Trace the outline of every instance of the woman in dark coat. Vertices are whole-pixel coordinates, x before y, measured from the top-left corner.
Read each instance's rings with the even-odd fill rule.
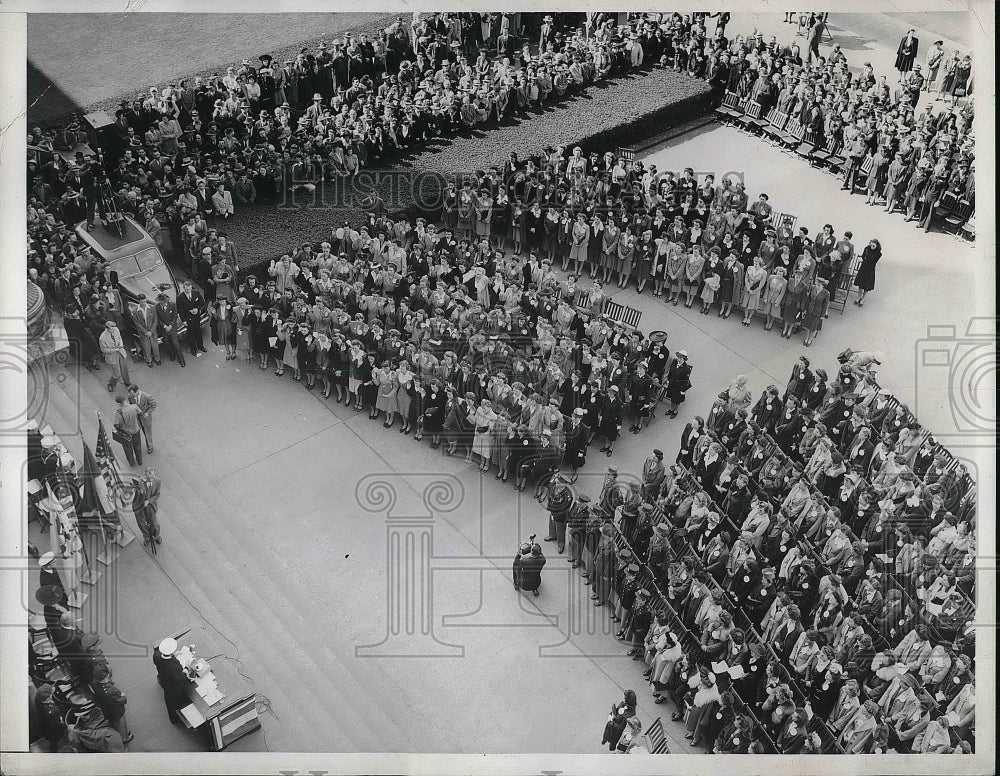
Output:
[[[872,239],[862,253],[862,261],[853,284],[860,289],[860,297],[853,303],[858,306],[862,306],[867,293],[874,289],[875,283],[876,266],[882,255],[881,247],[878,239]]]
[[[800,271],[796,271],[789,280],[782,306],[782,316],[784,326],[781,337],[790,338],[793,327],[798,323],[800,314],[802,313],[806,297],[810,289],[808,277]]]
[[[901,75],[909,72],[913,69],[913,64],[918,52],[919,39],[915,36],[915,32],[912,28],[901,40],[897,49],[897,56],[895,62],[895,68]]]
[[[269,365],[271,350],[270,338],[276,336],[276,317],[277,311],[269,312],[259,306],[255,306],[251,321],[249,325],[252,349],[260,358],[259,369],[266,370]]]
[[[359,401],[356,409],[367,407],[374,407],[378,387],[374,379],[374,372],[376,368],[376,357],[374,353],[369,353],[364,356],[362,363],[357,367],[356,372],[360,385],[358,393]]]
[[[209,310],[211,331],[213,344],[223,345],[226,355],[226,360],[232,360],[236,358],[236,333],[238,321],[236,309],[230,305],[228,298],[220,295]]]
[[[637,700],[633,690],[625,690],[624,699],[613,705],[607,721],[601,743],[608,745],[609,751],[615,751],[616,746],[630,719],[636,716]]]
[[[693,454],[695,445],[701,437],[706,433],[705,422],[700,416],[695,416],[694,420],[688,423],[682,433],[680,441],[680,448],[676,460],[676,462],[687,468],[691,467],[693,463]]]
[[[601,419],[598,432],[608,443],[599,450],[610,456],[613,451],[614,445],[618,438],[624,414],[624,406],[619,396],[619,390],[617,386],[610,386],[608,393],[608,397],[601,410]]]
[[[298,329],[302,339],[299,346],[298,355],[300,369],[306,380],[306,389],[314,390],[317,371],[317,345],[314,333],[309,324],[303,322]]]
[[[665,397],[669,403],[669,408],[665,414],[670,417],[676,417],[679,405],[685,401],[685,393],[691,388],[690,377],[692,368],[687,359],[686,351],[679,350],[672,361],[665,380],[666,384]]]
[[[431,449],[437,449],[440,445],[440,437],[443,430],[445,417],[445,410],[447,403],[447,396],[438,380],[434,379],[430,382],[423,400],[423,423],[421,432],[431,435]]]

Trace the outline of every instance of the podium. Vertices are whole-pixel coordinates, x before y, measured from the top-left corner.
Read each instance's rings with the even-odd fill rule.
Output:
[[[220,751],[235,741],[261,728],[261,724],[256,708],[256,693],[236,670],[225,656],[226,649],[216,641],[205,627],[199,626],[186,631],[179,639],[178,653],[189,645],[194,645],[195,651],[193,664],[199,661],[207,663],[217,686],[217,693],[206,693],[203,677],[189,678],[185,690],[192,704],[178,710],[186,726],[192,729],[207,726],[213,751]]]

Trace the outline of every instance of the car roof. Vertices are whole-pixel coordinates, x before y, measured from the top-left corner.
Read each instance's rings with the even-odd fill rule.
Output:
[[[78,223],[75,230],[80,239],[97,255],[108,261],[113,261],[117,259],[133,255],[144,248],[157,247],[152,237],[132,219],[126,216],[120,223],[124,225],[124,236],[120,235],[114,226],[109,227],[97,220],[92,231],[88,231],[84,220]]]

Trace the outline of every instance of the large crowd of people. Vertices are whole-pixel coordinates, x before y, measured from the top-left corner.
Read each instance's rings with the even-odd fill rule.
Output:
[[[479,14],[416,14],[410,25],[399,19],[375,37],[346,35],[314,50],[305,49],[279,66],[269,54],[228,67],[226,73],[151,87],[148,93],[121,104],[102,143],[101,170],[81,151],[68,161],[54,151],[69,154],[88,138],[79,121],[46,130],[36,126],[29,134],[29,192],[32,208],[74,223],[86,217],[91,224],[102,202],[95,194],[104,174],[125,208],[140,220],[149,215],[177,239],[190,214],[228,216],[245,204],[275,202],[291,180],[301,184],[352,175],[378,158],[475,127],[494,128],[510,116],[541,108],[595,83],[630,70],[657,65],[675,48],[704,46],[706,28],[690,15],[666,14],[618,26],[615,14],[563,14],[551,15],[519,13]]]
[[[772,36],[766,43],[760,35],[735,43],[727,67],[724,90],[760,107],[757,115],[766,118],[771,110],[794,119],[810,134],[810,143],[829,152],[825,159],[843,159],[839,166],[845,191],[867,193],[867,204],[883,206],[886,213],[898,210],[929,231],[936,207],[947,192],[956,200],[975,204],[975,160],[974,109],[971,55],[955,51],[946,56],[942,41],[935,41],[928,54],[926,71],[914,60],[918,44],[911,31],[899,45],[913,54],[897,59],[899,80],[876,74],[868,61],[852,73],[840,44],[835,44],[825,58],[813,44],[823,19],[815,16],[810,26],[808,50],[804,53],[796,42],[784,47]],[[926,95],[923,110],[917,110],[922,95]],[[769,131],[751,122],[753,131]],[[937,98],[928,98],[936,87]]]
[[[849,354],[833,380],[801,358],[785,391],[771,386],[753,407],[744,382],[734,381],[707,416],[686,427],[676,465],[655,450],[635,488],[612,471],[596,503],[566,493],[595,440],[610,457],[623,429],[640,434],[664,403],[674,417],[691,386],[692,363],[662,332],[643,333],[607,312],[608,289],[632,287],[667,302],[770,329],[813,343],[833,303],[857,285],[859,306],[874,287],[879,240],[857,251],[851,230],[809,229],[775,211],[766,193],[751,202],[742,180],[659,170],[617,154],[548,147],[524,159],[518,154],[446,190],[438,221],[393,219],[376,205],[363,225],[340,224],[316,243],[302,242],[257,276],[242,271],[224,223],[245,203],[276,201],[290,169],[298,181],[346,175],[397,149],[536,107],[601,78],[652,62],[710,80],[718,95],[731,90],[795,114],[828,139],[843,133],[849,188],[862,178],[873,202],[908,203],[914,178],[936,181],[972,197],[972,100],[938,115],[912,116],[912,75],[893,93],[869,71],[852,76],[838,47],[824,60],[755,36],[727,40],[722,18],[709,36],[703,15],[634,15],[624,27],[604,15],[422,14],[371,39],[349,36],[277,66],[269,56],[228,68],[226,75],[169,85],[121,108],[101,159],[47,159],[30,172],[28,275],[62,316],[75,358],[93,371],[108,366],[108,391],[129,380],[125,352],[161,367],[160,348],[180,365],[206,351],[201,317],[208,312],[210,338],[228,357],[301,384],[449,455],[457,454],[523,491],[531,483],[551,514],[548,536],[594,587],[594,603],[608,608],[646,670],[656,702],[672,702],[694,745],[718,752],[935,752],[971,750],[974,730],[973,642],[965,618],[973,594],[975,514],[966,486],[927,433],[874,383],[871,354]],[[121,751],[130,736],[110,672],[49,589],[44,618],[32,620],[34,705],[51,744],[86,751]],[[126,302],[111,269],[82,247],[73,225],[105,215],[105,181],[124,209],[192,271],[178,294]],[[81,682],[111,698],[67,725],[64,714]],[[69,151],[81,140],[79,126],[28,138],[41,150]],[[947,94],[970,80],[955,66]],[[627,727],[605,733],[612,750]],[[53,637],[70,644],[63,661]]]
[[[875,353],[845,351],[833,377],[800,356],[785,387],[769,386],[755,403],[739,377],[721,393],[705,419],[698,417],[685,428],[675,463],[665,467],[661,450],[653,452],[638,482],[625,482],[611,469],[596,505],[585,498],[569,505],[571,560],[582,563],[598,603],[615,604],[614,618],[623,623],[618,637],[630,642],[656,702],[673,704],[673,720],[685,721],[691,745],[722,753],[969,753],[975,746],[975,491],[964,469],[874,378]]]

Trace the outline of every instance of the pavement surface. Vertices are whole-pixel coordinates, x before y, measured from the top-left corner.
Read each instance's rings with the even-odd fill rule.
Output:
[[[297,52],[298,46],[324,39],[328,41],[349,30],[392,19],[385,14],[365,13],[182,14],[178,13],[63,13],[55,14],[28,14],[28,84],[29,122],[43,122],[71,111],[117,98],[131,99],[151,86],[162,86],[207,70],[223,75],[227,65],[235,65],[246,59],[259,67],[258,57],[269,53],[278,61]]]
[[[261,731],[236,743],[238,751],[547,752],[599,753],[606,710],[628,687],[637,691],[643,727],[662,715],[671,752],[691,752],[667,705],[658,707],[603,611],[590,605],[587,588],[550,543],[540,598],[527,597],[511,589],[510,561],[518,544],[533,532],[544,537],[548,518],[533,500],[477,470],[332,402],[290,380],[225,357],[208,343],[209,353],[181,368],[165,361],[161,368],[134,367],[135,379],[158,400],[156,452],[147,458],[164,482],[160,510],[164,541],[155,558],[134,541],[98,583],[84,610],[85,621],[99,628],[119,685],[128,697],[134,751],[191,751],[201,746],[190,734],[168,723],[147,648],[162,637],[207,622],[233,662],[267,703]],[[832,313],[812,348],[763,330],[760,320],[747,328],[627,290],[615,298],[642,310],[642,330],[667,330],[670,349],[686,348],[694,368],[692,389],[678,419],[659,417],[639,438],[626,434],[610,460],[593,449],[576,489],[595,495],[608,464],[635,474],[655,446],[673,457],[685,422],[707,412],[716,393],[743,373],[755,395],[769,383],[783,384],[794,360],[807,351],[814,365],[831,370],[844,347],[884,351],[880,382],[916,409],[921,421],[957,452],[976,437],[958,427],[965,403],[987,402],[987,395],[951,392],[954,368],[923,366],[928,324],[956,327],[957,336],[936,346],[952,353],[977,341],[962,337],[975,310],[991,306],[994,285],[975,280],[977,254],[972,246],[944,233],[927,233],[840,191],[838,179],[730,127],[711,126],[648,151],[643,160],[663,168],[743,173],[750,196],[767,191],[775,208],[795,214],[813,232],[827,222],[853,231],[856,246],[876,236],[885,248],[875,289],[863,306]],[[114,405],[101,372],[77,374],[63,366],[50,373],[43,414],[75,454],[96,436],[96,409],[110,418]],[[46,543],[32,523],[29,539]],[[729,29],[744,27],[737,13]]]

